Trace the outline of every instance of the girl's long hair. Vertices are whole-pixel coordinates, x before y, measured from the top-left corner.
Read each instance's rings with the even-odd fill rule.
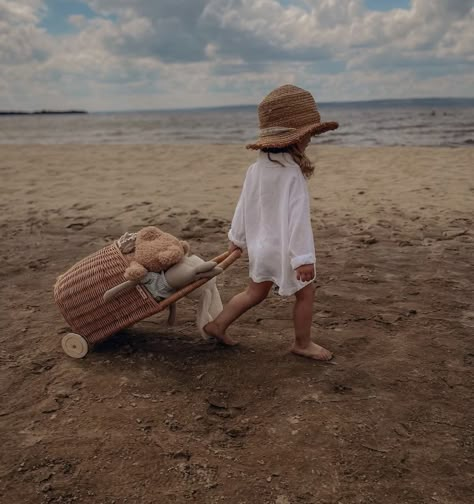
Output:
[[[265,148],[261,151],[266,152],[269,160],[276,163],[281,164],[278,160],[275,160],[270,157],[270,154],[282,153],[286,153],[290,154],[292,158],[299,166],[305,178],[308,179],[313,175],[315,168],[308,157],[306,156],[305,152],[299,149],[297,144],[293,144],[283,148]]]

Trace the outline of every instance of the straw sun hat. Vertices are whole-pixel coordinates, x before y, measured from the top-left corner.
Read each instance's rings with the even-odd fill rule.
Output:
[[[322,122],[314,99],[308,91],[292,85],[284,85],[274,90],[263,99],[258,108],[260,131],[258,139],[253,143],[246,145],[247,149],[283,148],[295,143],[308,134],[314,135],[338,128],[338,122]]]

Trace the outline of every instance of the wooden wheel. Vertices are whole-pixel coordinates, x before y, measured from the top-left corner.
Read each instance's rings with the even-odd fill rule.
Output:
[[[88,352],[89,347],[87,341],[81,336],[77,334],[73,333],[67,333],[62,339],[62,347],[65,353],[69,356],[73,358],[83,358]]]

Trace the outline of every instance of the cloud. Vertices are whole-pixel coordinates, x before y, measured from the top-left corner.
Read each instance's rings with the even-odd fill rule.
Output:
[[[473,48],[474,10],[469,0],[446,1],[414,0],[411,10],[392,13],[373,13],[360,20],[361,25],[355,24],[355,28],[366,35],[364,49],[357,50],[357,45],[347,53],[348,69],[379,69],[393,74],[402,70],[409,70],[421,81],[434,75],[444,75],[448,77],[453,73],[469,71],[473,61],[473,54],[469,47]]]
[[[114,54],[121,54],[126,56],[151,57],[167,62],[188,62],[201,61],[205,59],[205,48],[207,43],[196,28],[199,17],[206,4],[206,0],[194,0],[190,2],[186,0],[162,0],[154,2],[143,0],[128,1],[118,0],[89,0],[90,7],[98,12],[108,15],[112,14],[116,16],[117,20],[114,31],[107,34],[103,39],[104,46]]]
[[[40,18],[40,14],[42,5],[40,1],[34,1],[32,0],[19,3],[9,0],[0,0],[0,65],[15,65],[37,61],[45,61],[48,57],[51,51],[52,41],[42,30],[37,27]]]
[[[87,19],[84,15],[80,14],[76,14],[78,15],[70,15],[68,18],[68,22],[72,25],[78,28],[84,28],[87,23]]]
[[[413,0],[409,9],[395,9],[384,12],[367,10],[364,0],[298,0],[283,3],[276,0],[133,0],[85,0],[97,17],[90,18],[71,12],[68,21],[76,28],[72,33],[53,36],[40,27],[48,0],[0,0],[0,108],[30,104],[34,106],[82,106],[95,109],[147,107],[176,106],[214,105],[220,103],[256,102],[272,87],[285,82],[293,82],[315,90],[320,100],[347,100],[374,97],[453,95],[472,95],[474,64],[474,11],[472,0]]]
[[[236,0],[224,2],[217,0],[210,0],[206,6],[200,18],[200,27],[203,33],[207,33],[216,48],[215,54],[222,59],[229,58],[239,58],[248,63],[272,63],[298,61],[312,61],[326,58],[332,53],[323,39],[317,40],[314,36],[314,22],[307,10],[297,6],[284,7],[275,0],[261,0],[256,2],[249,0]]]

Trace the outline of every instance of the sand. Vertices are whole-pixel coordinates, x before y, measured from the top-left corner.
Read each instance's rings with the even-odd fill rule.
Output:
[[[194,325],[194,305],[186,299],[178,305],[178,326],[167,328],[164,315],[157,315],[111,338],[83,360],[68,359],[59,344],[68,329],[51,298],[55,277],[77,261],[127,231],[154,224],[189,241],[194,251],[207,259],[226,249],[226,232],[247,166],[256,155],[237,146],[0,146],[1,309],[0,314],[0,502],[16,503],[277,503],[311,503],[458,504],[472,502],[474,427],[472,412],[474,308],[472,304],[473,269],[474,149],[422,148],[310,148],[319,170],[310,183],[318,261],[317,298],[314,307],[314,337],[337,354],[334,364],[316,363],[291,355],[291,300],[273,296],[245,316],[229,331],[241,344],[230,350],[201,339]],[[246,285],[247,265],[243,257],[218,280],[224,302]]]

